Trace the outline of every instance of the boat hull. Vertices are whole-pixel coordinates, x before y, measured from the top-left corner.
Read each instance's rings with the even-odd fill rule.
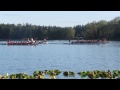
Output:
[[[75,41],[71,41],[70,44],[105,44],[106,43],[106,39],[105,41],[101,40],[100,41],[96,40],[79,40]]]
[[[8,42],[7,45],[38,45],[40,43],[36,42],[32,43],[30,42]]]

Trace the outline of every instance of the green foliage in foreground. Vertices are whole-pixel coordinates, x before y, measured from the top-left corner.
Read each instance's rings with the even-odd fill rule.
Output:
[[[66,77],[75,77],[76,75],[74,72],[70,71],[64,71],[63,73],[59,70],[43,70],[45,71],[35,70],[37,71],[33,72],[33,75],[28,75],[25,73],[21,73],[13,74],[9,75],[8,73],[4,76],[3,77],[0,73],[0,79],[56,79],[56,75],[57,76],[61,74]],[[120,79],[120,70],[116,70],[110,71],[111,70],[105,71],[93,70],[95,71],[84,71],[76,73],[82,78],[91,79]],[[45,78],[45,75],[49,77],[47,78]]]

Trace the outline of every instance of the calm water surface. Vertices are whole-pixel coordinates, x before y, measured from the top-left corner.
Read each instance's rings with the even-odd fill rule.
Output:
[[[0,74],[4,75],[7,73],[11,74],[16,73],[21,73],[25,72],[30,75],[32,75],[34,71],[39,70],[45,70],[58,69],[62,71],[63,72],[67,70],[69,70],[77,73],[78,72],[85,70],[114,70],[119,69],[120,71],[120,42],[114,41],[109,41],[108,43],[104,44],[84,45],[86,44],[80,45],[76,45],[62,44],[64,43],[68,43],[68,41],[62,40],[60,41],[57,40],[53,41],[47,41],[50,43],[46,44],[40,44],[36,46],[14,46],[0,45]],[[81,76],[77,76],[74,78],[78,78]]]

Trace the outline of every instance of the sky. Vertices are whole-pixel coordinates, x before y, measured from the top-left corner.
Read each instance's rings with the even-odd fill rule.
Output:
[[[6,23],[13,24],[23,24],[28,23],[33,25],[48,26],[53,26],[68,27],[72,27],[78,25],[84,25],[88,23],[89,22],[104,20],[109,21],[115,18],[116,17],[120,16],[120,11],[0,11],[0,25],[1,23],[8,24]]]

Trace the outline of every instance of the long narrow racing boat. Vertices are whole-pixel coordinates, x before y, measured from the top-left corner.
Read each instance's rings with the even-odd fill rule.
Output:
[[[32,42],[22,41],[21,42],[15,41],[10,41],[6,44],[9,45],[38,45],[40,43],[36,42]]]
[[[12,41],[8,40],[7,45],[38,45],[39,43],[39,42],[35,40],[34,41],[32,37],[30,41],[28,38],[28,41]]]
[[[74,40],[68,42],[71,44],[105,44],[106,43],[106,39],[105,38],[101,40]]]

